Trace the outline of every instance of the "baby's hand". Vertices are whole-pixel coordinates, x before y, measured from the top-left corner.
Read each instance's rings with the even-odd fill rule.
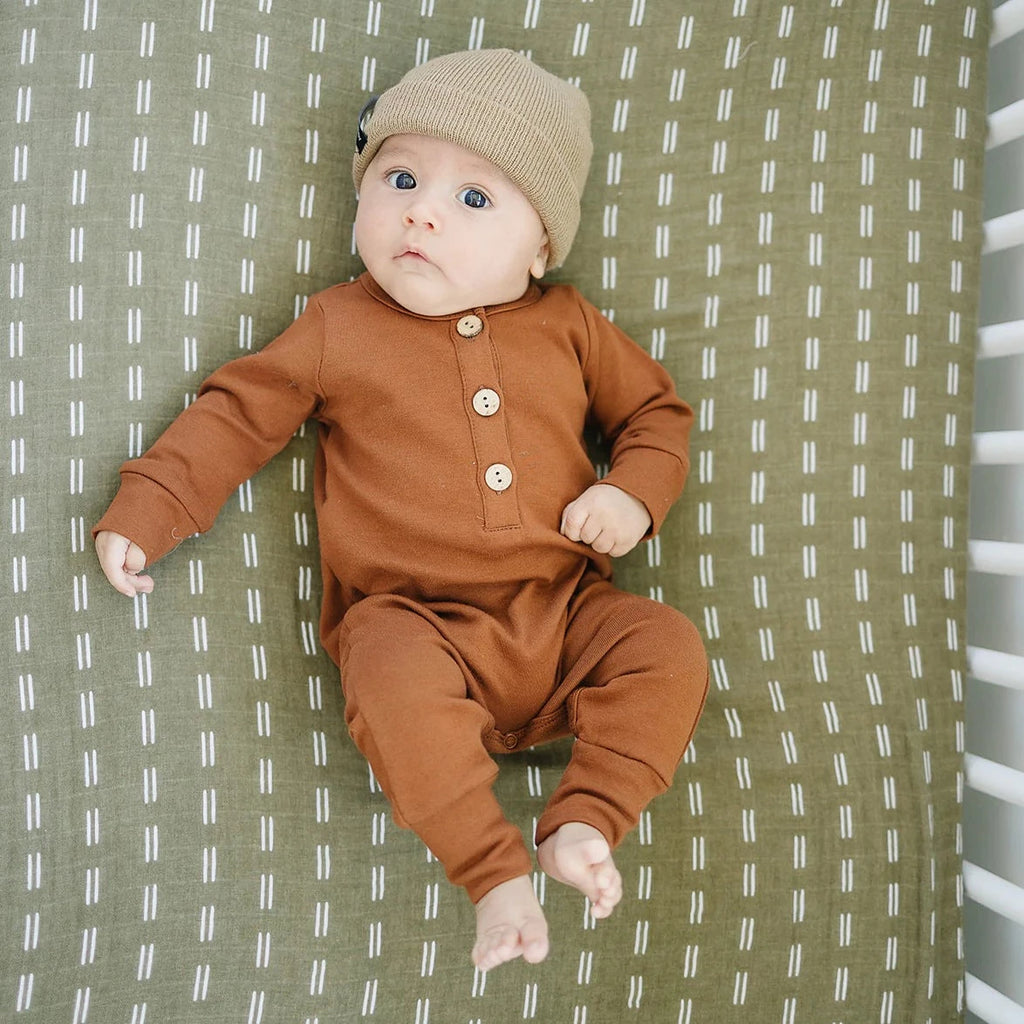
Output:
[[[600,483],[591,486],[574,501],[569,503],[563,511],[560,532],[572,541],[584,543],[599,553],[618,557],[633,549],[646,534],[651,525],[651,517],[643,503],[628,493],[613,485]]]
[[[126,596],[133,597],[140,593],[152,593],[155,583],[150,576],[140,575],[146,563],[146,556],[142,549],[129,539],[111,531],[100,531],[97,535],[95,541],[96,552],[102,569],[108,580],[115,589]]]

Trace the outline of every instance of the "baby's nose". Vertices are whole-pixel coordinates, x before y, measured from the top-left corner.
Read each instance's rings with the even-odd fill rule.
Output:
[[[422,200],[418,199],[407,206],[403,216],[404,224],[409,227],[418,226],[432,231],[437,230],[439,223],[436,212],[430,204]]]

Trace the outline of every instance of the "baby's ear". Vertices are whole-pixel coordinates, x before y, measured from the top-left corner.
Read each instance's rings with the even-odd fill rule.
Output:
[[[550,248],[547,234],[545,233],[537,254],[530,266],[530,272],[531,276],[537,279],[541,279],[546,271],[550,252]]]

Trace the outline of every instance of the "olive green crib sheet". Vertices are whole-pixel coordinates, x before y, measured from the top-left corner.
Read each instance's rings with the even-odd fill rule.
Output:
[[[210,0],[27,0],[2,8],[3,300],[5,582],[0,583],[2,689],[0,1019],[51,1024],[162,1024],[166,1022],[671,1024],[944,1024],[961,1018],[960,813],[967,478],[980,217],[987,6],[958,0]],[[593,923],[580,895],[536,875],[554,940],[549,961],[478,974],[469,963],[473,910],[414,836],[395,827],[383,796],[345,732],[337,672],[316,643],[319,577],[312,495],[313,432],[306,428],[236,496],[207,536],[188,540],[155,568],[156,593],[130,602],[105,584],[88,533],[114,492],[118,464],[147,448],[216,366],[275,337],[316,290],[355,274],[349,166],[359,108],[417,60],[472,46],[512,46],[583,86],[592,101],[596,150],[578,241],[559,278],[572,281],[669,368],[696,412],[690,483],[662,534],[618,564],[621,584],[679,606],[702,628],[712,667],[708,707],[672,790],[654,803],[618,854],[627,892],[613,919]],[[528,834],[568,755],[563,743],[504,757],[497,787],[510,815]]]

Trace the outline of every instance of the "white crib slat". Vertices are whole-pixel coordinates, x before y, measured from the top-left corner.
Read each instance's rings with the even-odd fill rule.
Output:
[[[996,575],[1013,576],[1024,576],[1024,544],[985,540],[968,540],[968,568],[972,571]]]
[[[1009,767],[974,754],[966,753],[964,763],[966,780],[968,785],[975,790],[1004,801],[1024,806],[1024,772]]]
[[[986,141],[986,149],[990,150],[1024,136],[1024,100],[1019,100],[991,113],[987,118],[988,130]]]
[[[963,875],[966,894],[975,902],[985,906],[1008,919],[1024,925],[1024,889],[1017,885],[966,860],[963,865]]]
[[[1024,0],[1009,0],[993,9],[990,38],[990,48],[1024,30]]]
[[[987,1024],[1024,1024],[1024,1008],[972,974],[967,973],[965,977],[966,999],[968,1009]]]
[[[982,326],[978,332],[977,358],[981,359],[1005,357],[1024,353],[1024,320],[1014,320]]]
[[[991,684],[1015,689],[1024,690],[1024,657],[1001,651],[971,646],[967,646],[968,672],[976,679]]]
[[[1011,465],[1024,463],[1024,430],[977,432],[973,437],[972,454],[972,463],[976,465]]]
[[[984,239],[982,249],[983,254],[989,254],[1002,251],[1024,244],[1024,209],[1019,209],[998,217],[992,218],[984,222]]]

